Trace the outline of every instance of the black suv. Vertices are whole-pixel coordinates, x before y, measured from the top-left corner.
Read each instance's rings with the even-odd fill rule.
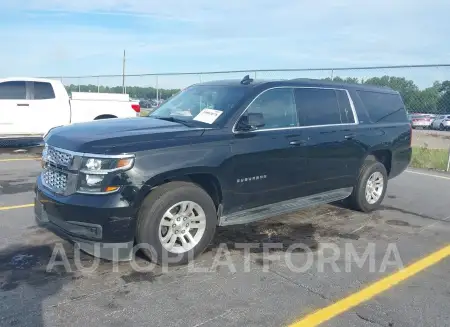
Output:
[[[254,81],[247,76],[242,80],[230,80],[196,84],[182,91],[163,104],[148,117],[96,121],[54,128],[46,136],[42,160],[43,168],[36,185],[35,213],[38,223],[77,243],[82,250],[103,258],[124,260],[131,259],[138,243],[147,256],[160,263],[165,257],[183,264],[201,253],[212,240],[217,225],[244,224],[311,206],[345,199],[354,208],[366,212],[376,209],[384,198],[388,181],[405,170],[411,159],[411,129],[400,94],[388,88],[363,85],[355,85],[304,79],[277,81]]]

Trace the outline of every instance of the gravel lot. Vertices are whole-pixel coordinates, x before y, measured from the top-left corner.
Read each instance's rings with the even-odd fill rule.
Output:
[[[413,130],[413,146],[428,146],[429,148],[440,149],[450,149],[450,132],[446,131],[422,130]]]
[[[249,326],[280,326],[287,325],[316,310],[326,306],[397,270],[399,258],[405,266],[447,245],[450,239],[450,213],[448,202],[450,175],[411,170],[391,181],[381,210],[368,215],[348,210],[338,204],[319,207],[249,225],[220,228],[210,248],[191,266],[164,269],[157,267],[143,273],[138,272],[128,263],[98,262],[98,268],[91,271],[77,269],[77,262],[89,267],[96,261],[84,254],[77,260],[72,247],[57,237],[35,226],[32,206],[0,211],[0,326]],[[450,326],[450,292],[448,281],[450,262],[448,258],[378,296],[326,322],[322,326]],[[12,154],[5,152],[0,155],[0,207],[31,204],[33,200],[32,188],[40,167],[37,160],[13,160],[31,155],[26,153]],[[235,243],[280,244],[284,247],[270,253],[271,257],[257,249],[248,255],[235,247]],[[60,264],[47,273],[46,268],[56,244],[61,244],[68,257],[70,271]],[[368,248],[373,250],[373,267],[367,262],[361,267],[344,255],[354,248],[361,256]],[[333,264],[321,264],[333,251],[340,250]],[[288,247],[300,243],[304,246],[303,251],[286,252]],[[295,271],[293,267],[304,267],[309,257],[314,259],[306,271]],[[136,263],[149,266],[147,261],[139,258]],[[219,244],[225,245],[230,251],[220,251]],[[386,252],[393,264],[387,266]],[[227,260],[232,264],[218,265]],[[415,135],[428,133],[415,131]],[[394,254],[397,248],[399,257]]]

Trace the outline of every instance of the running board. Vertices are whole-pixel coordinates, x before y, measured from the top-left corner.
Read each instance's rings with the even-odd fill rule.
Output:
[[[315,194],[310,196],[304,197],[262,206],[238,212],[220,217],[219,222],[219,226],[235,225],[240,224],[245,224],[288,213],[294,212],[298,210],[317,205],[329,203],[345,199],[352,194],[353,188],[349,188],[344,188],[322,193]]]

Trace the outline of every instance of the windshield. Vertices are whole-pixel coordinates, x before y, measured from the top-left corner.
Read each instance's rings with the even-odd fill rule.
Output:
[[[187,88],[171,98],[147,117],[154,118],[179,120],[205,123],[209,125],[216,123],[219,117],[233,109],[244,96],[246,91],[245,88],[233,86],[220,86],[198,85]]]

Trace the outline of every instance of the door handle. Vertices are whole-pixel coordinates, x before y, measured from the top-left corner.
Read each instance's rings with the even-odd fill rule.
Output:
[[[345,139],[349,140],[353,139],[356,135],[357,134],[352,133],[350,134],[345,135]]]
[[[291,141],[288,143],[292,146],[298,146],[306,144],[306,141],[300,140],[293,140],[295,141]]]
[[[17,106],[27,106],[28,108],[29,104],[25,103],[18,103]]]

